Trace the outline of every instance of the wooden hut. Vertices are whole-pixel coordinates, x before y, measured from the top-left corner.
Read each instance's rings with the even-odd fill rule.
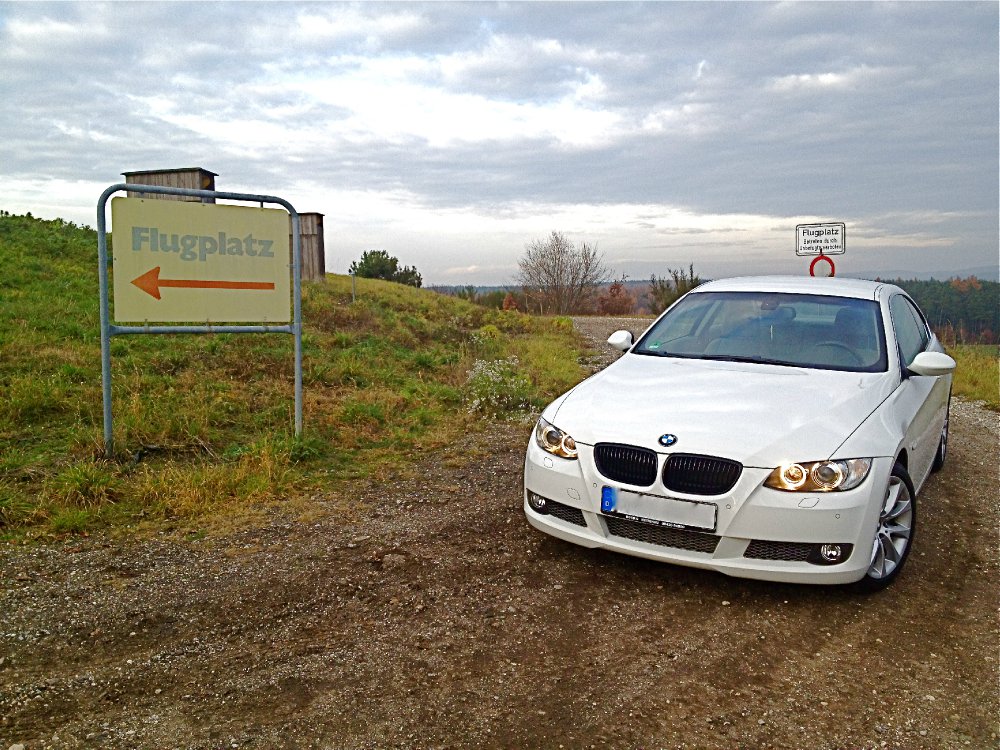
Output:
[[[300,213],[301,273],[302,280],[323,280],[325,276],[325,254],[323,220],[323,213]],[[291,231],[290,233],[290,249],[291,247]]]
[[[215,179],[217,174],[202,168],[181,168],[177,169],[148,170],[123,173],[127,184],[137,184],[154,186],[216,191]],[[300,219],[302,271],[301,276],[302,280],[321,280],[325,278],[325,255],[323,221],[323,213],[300,213]],[[215,203],[215,199],[210,197],[200,199],[195,197],[164,194],[141,193],[128,191],[128,196],[194,202]],[[290,231],[289,250],[291,249],[291,233]]]
[[[202,168],[181,168],[172,169],[123,172],[127,184],[136,184],[165,187],[172,187],[199,190],[215,190],[215,179],[218,175]],[[127,197],[137,197],[194,202],[215,203],[214,198],[199,198],[187,196],[162,194],[141,193],[129,191]]]

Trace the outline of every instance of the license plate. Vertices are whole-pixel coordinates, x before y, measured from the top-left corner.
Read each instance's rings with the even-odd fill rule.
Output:
[[[715,532],[717,523],[717,507],[715,503],[691,501],[654,495],[637,493],[608,486],[602,488],[601,514],[621,517],[649,524],[676,528]]]

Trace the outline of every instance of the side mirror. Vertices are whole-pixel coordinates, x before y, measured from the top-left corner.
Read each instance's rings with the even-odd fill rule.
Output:
[[[953,372],[956,367],[956,363],[954,359],[944,353],[931,351],[918,353],[907,369],[912,373],[922,376],[938,376],[947,375]]]
[[[607,343],[614,348],[624,352],[629,350],[634,343],[632,333],[626,330],[620,330],[615,332],[607,339]]]

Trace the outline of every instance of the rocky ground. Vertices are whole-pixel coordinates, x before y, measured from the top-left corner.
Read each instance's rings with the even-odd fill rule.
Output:
[[[970,403],[954,402],[949,462],[920,495],[921,528],[906,572],[890,590],[866,598],[843,590],[751,582],[577,547],[539,534],[526,525],[521,509],[521,468],[530,422],[503,424],[451,453],[428,457],[413,473],[379,485],[359,486],[349,515],[337,497],[308,519],[279,509],[264,526],[192,540],[166,536],[128,541],[90,537],[45,545],[0,547],[0,748],[500,748],[996,748],[998,744],[998,415]],[[600,342],[616,327],[642,328],[646,322],[588,319],[577,324]],[[595,366],[612,356],[603,348]]]

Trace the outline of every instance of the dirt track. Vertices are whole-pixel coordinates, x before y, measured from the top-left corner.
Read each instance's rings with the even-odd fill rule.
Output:
[[[520,507],[521,463],[530,424],[500,425],[459,455],[429,457],[410,477],[359,489],[363,506],[350,521],[328,516],[306,522],[278,512],[268,526],[201,541],[76,539],[49,546],[0,548],[0,750],[12,747],[189,748],[531,748],[996,748],[998,744],[998,415],[970,404],[954,404],[950,461],[920,495],[920,526],[908,569],[892,589],[865,599],[841,590],[757,583],[575,547],[541,535],[526,525]],[[594,319],[579,325],[602,339],[614,324]]]

